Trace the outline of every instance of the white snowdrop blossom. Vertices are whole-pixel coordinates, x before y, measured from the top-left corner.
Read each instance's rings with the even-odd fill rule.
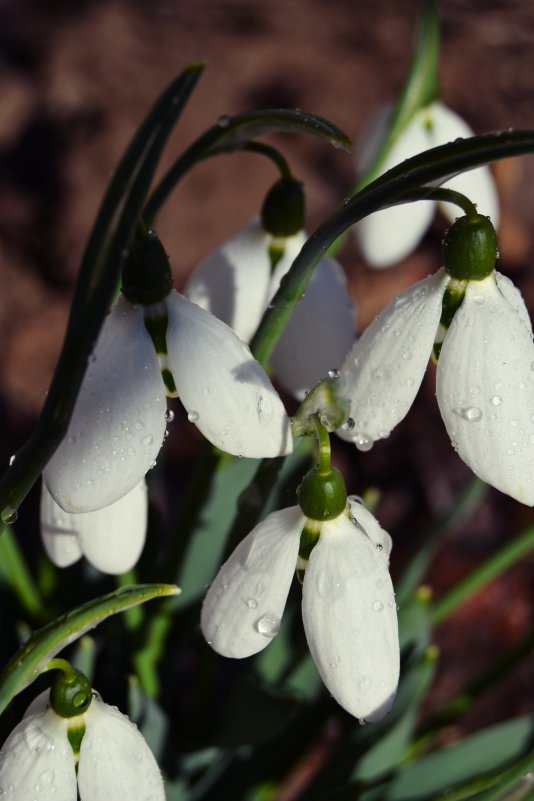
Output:
[[[41,509],[40,514],[41,534],[46,553],[54,564],[60,567],[68,567],[84,556],[95,568],[107,574],[118,575],[130,570],[137,562],[144,546],[146,534],[148,503],[146,482],[143,478],[139,484],[117,501],[106,507],[90,512],[76,514],[65,512],[54,500],[43,483],[41,494]]]
[[[262,316],[279,287],[281,279],[288,271],[306,239],[304,231],[285,238],[275,238],[263,229],[260,219],[256,217],[246,226],[216,249],[195,269],[184,290],[187,297],[225,322],[245,341],[250,341],[258,326]],[[345,277],[341,266],[333,259],[325,257],[321,260],[308,284],[305,293],[272,353],[270,361],[277,378],[286,389],[299,399],[332,369],[339,366],[354,341],[354,306],[347,290]],[[272,272],[269,247],[284,247],[283,254]]]
[[[156,308],[132,304],[122,295],[106,319],[87,370],[65,438],[44,471],[44,481],[55,501],[67,512],[89,512],[109,506],[132,490],[154,464],[164,439],[166,426],[166,390],[161,370],[170,371],[189,418],[207,439],[228,453],[250,457],[272,457],[290,452],[292,448],[289,420],[279,397],[265,373],[248,348],[227,325],[173,290]],[[144,315],[167,316],[166,354],[157,354],[144,322]]]
[[[391,207],[371,214],[356,224],[355,229],[362,254],[369,265],[376,268],[388,267],[409,255],[419,242],[430,224],[435,210],[435,204],[425,200]],[[473,136],[473,131],[461,117],[440,102],[436,102],[416,113],[395,142],[381,167],[381,175],[405,160],[426,150],[458,139]],[[447,188],[455,190],[468,196],[477,206],[479,213],[489,216],[496,228],[499,221],[499,210],[497,194],[491,172],[488,167],[479,167],[456,176],[442,185]],[[384,136],[392,111],[392,106],[386,106],[378,112],[365,133],[359,161],[359,173],[363,174],[371,163]],[[457,205],[440,201],[437,206],[451,222],[458,216]]]
[[[303,583],[302,614],[306,636],[312,657],[327,688],[341,706],[359,719],[375,721],[387,714],[394,699],[399,675],[399,651],[396,607],[388,566],[391,540],[370,512],[350,496],[347,510],[335,519],[322,523],[319,539],[311,552]],[[298,558],[300,538],[306,519],[299,507],[291,507],[271,514],[251,531],[220,569],[207,594],[202,608],[201,627],[206,640],[220,655],[236,658],[249,657],[265,648],[278,631]]]
[[[165,801],[163,782],[155,759],[144,739],[134,724],[114,707],[105,704],[96,694],[86,712],[78,717],[69,719],[61,717],[48,705],[49,691],[45,691],[33,701],[22,720],[8,737],[0,753],[0,796],[7,801],[29,801],[35,797],[43,801],[76,801],[79,793],[80,801],[102,801],[109,798],[115,801]],[[84,723],[86,729],[81,742],[77,774],[75,757],[68,738],[68,726],[71,721]]]
[[[520,293],[509,279],[496,271],[483,280],[467,281],[463,300],[445,334],[438,361],[436,393],[440,411],[453,445],[463,460],[481,479],[525,504],[534,505],[534,352],[530,319]],[[399,294],[377,317],[365,331],[348,356],[340,372],[342,387],[340,392],[349,402],[354,426],[350,432],[339,430],[338,435],[366,451],[376,440],[386,437],[407,413],[421,384],[439,327],[444,293],[451,278],[443,269]]]

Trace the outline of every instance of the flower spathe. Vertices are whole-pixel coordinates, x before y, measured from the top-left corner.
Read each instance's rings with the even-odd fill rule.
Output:
[[[85,731],[81,742],[77,775],[75,759],[67,734],[70,720],[57,715],[48,703],[49,692],[45,691],[33,701],[22,720],[8,737],[0,753],[0,796],[7,801],[28,801],[34,797],[44,801],[76,801],[79,793],[80,801],[102,801],[107,798],[117,801],[165,801],[163,782],[156,762],[144,739],[135,725],[115,708],[104,703],[96,693],[87,712],[72,720],[83,720]]]
[[[347,510],[336,518],[322,524],[319,540],[311,552],[303,583],[302,614],[306,636],[312,657],[327,688],[339,704],[355,717],[371,721],[380,719],[390,708],[395,695],[399,674],[399,652],[396,608],[388,566],[391,540],[370,512],[350,497]],[[291,507],[271,514],[244,539],[220,570],[208,592],[202,608],[201,625],[206,640],[220,655],[242,659],[262,650],[277,634],[297,562],[301,532],[307,520],[298,507]]]
[[[362,254],[369,265],[376,268],[387,267],[404,258],[417,246],[431,222],[436,204],[426,200],[394,206],[371,214],[356,224],[355,229]],[[458,139],[473,136],[473,131],[460,116],[440,102],[435,102],[416,113],[394,143],[380,169],[380,175],[405,160],[426,150]],[[489,167],[479,167],[456,176],[444,183],[444,187],[458,191],[468,196],[477,206],[479,213],[489,216],[496,228],[499,220],[498,198]],[[371,162],[384,135],[392,112],[392,106],[387,106],[380,110],[370,124],[364,138],[358,172],[363,173]],[[451,222],[458,216],[458,209],[453,203],[439,202],[438,207]]]
[[[482,280],[466,282],[465,295],[444,337],[437,367],[436,393],[441,414],[452,442],[462,459],[481,479],[525,504],[534,505],[534,353],[530,320],[521,295],[509,279],[497,272]],[[444,293],[451,279],[443,268],[434,275],[422,280],[399,295],[385,308],[365,331],[348,356],[341,370],[342,394],[350,403],[350,414],[355,424],[350,432],[339,430],[339,435],[366,450],[376,440],[387,436],[409,410],[422,381],[438,330]]]
[[[59,567],[67,567],[84,557],[97,569],[108,574],[119,575],[133,568],[137,562],[144,546],[146,534],[148,503],[146,483],[144,477],[136,487],[111,505],[91,512],[74,514],[66,512],[56,503],[43,483],[41,494],[41,509],[40,514],[41,534],[46,553],[54,564]]]
[[[259,218],[254,218],[242,229],[216,249],[195,269],[184,290],[187,297],[225,322],[245,341],[249,341],[255,332],[263,314],[306,239],[303,231],[285,238],[275,238],[263,229]],[[299,399],[332,369],[338,367],[354,340],[354,306],[348,293],[342,267],[332,258],[322,258],[309,282],[304,295],[274,349],[270,360],[275,374],[283,386]],[[269,248],[283,249],[283,253],[272,272]]]
[[[228,326],[173,290],[155,309],[132,304],[122,296],[106,318],[82,385],[66,436],[44,471],[45,483],[55,501],[66,511],[75,513],[93,511],[110,505],[133,489],[154,464],[164,439],[166,426],[166,391],[160,368],[171,371],[179,395],[190,419],[212,443],[231,454],[252,457],[272,457],[290,452],[292,448],[289,419],[279,398],[262,368],[253,358],[249,349]],[[161,313],[167,317],[166,342],[167,353],[160,355],[161,365],[151,338],[144,325],[144,316]]]

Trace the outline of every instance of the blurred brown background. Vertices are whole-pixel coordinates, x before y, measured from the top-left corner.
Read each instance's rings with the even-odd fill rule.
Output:
[[[395,97],[407,69],[420,3],[416,0],[264,0],[151,0],[0,0],[0,392],[2,464],[26,437],[40,408],[59,351],[81,252],[109,176],[136,126],[164,84],[188,62],[206,60],[209,65],[172,139],[164,165],[223,114],[270,106],[300,107],[328,117],[355,139],[377,106]],[[513,127],[534,127],[534,4],[527,2],[443,0],[441,76],[444,101],[468,120],[476,132]],[[451,449],[435,404],[432,370],[411,414],[389,440],[363,456],[340,445],[339,458],[351,476],[348,489],[359,493],[371,483],[384,490],[378,516],[404,550],[410,551],[430,519],[446,509],[471,476]],[[248,153],[212,160],[194,170],[173,194],[156,227],[170,255],[178,289],[197,262],[259,209],[264,193],[277,176],[269,163]],[[432,702],[437,706],[495,655],[525,635],[532,623],[532,558],[497,580],[436,633],[443,651],[442,666]],[[491,490],[478,513],[451,537],[435,562],[428,580],[439,594],[534,519],[532,512]],[[495,169],[504,215],[500,235],[501,267],[520,287],[532,313],[534,309],[533,256],[534,158],[502,162]],[[310,231],[349,193],[354,178],[352,157],[308,136],[277,138],[296,175],[306,182]],[[364,267],[352,242],[340,255],[359,306],[358,323],[364,326],[395,292],[437,268],[443,223],[438,220],[417,253],[395,268],[374,274]],[[463,724],[469,728],[528,710],[530,665],[524,661],[510,682],[476,706]],[[198,443],[187,424],[177,419],[168,449],[179,461],[187,459]]]

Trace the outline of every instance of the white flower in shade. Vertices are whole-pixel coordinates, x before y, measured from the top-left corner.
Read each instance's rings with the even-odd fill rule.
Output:
[[[0,753],[0,796],[8,801],[26,801],[37,798],[47,801],[76,801],[78,794],[81,801],[102,801],[107,798],[116,801],[165,801],[163,782],[156,762],[144,739],[135,725],[115,708],[105,704],[96,694],[85,714],[69,719],[58,716],[48,704],[49,691],[45,691],[31,704],[22,720],[8,737]],[[77,775],[75,758],[67,734],[69,722],[83,719],[85,730],[80,749]]]
[[[106,507],[90,512],[76,514],[66,512],[56,503],[43,483],[41,494],[41,534],[46,553],[54,564],[60,567],[68,567],[84,556],[94,567],[105,573],[117,575],[131,569],[137,562],[144,546],[146,534],[148,502],[146,482],[143,478],[138,485],[117,501]]]
[[[259,218],[254,218],[249,224],[215,250],[195,269],[184,290],[187,297],[225,322],[245,341],[249,341],[255,332],[263,314],[279,287],[281,279],[288,271],[306,239],[304,231],[285,238],[275,238],[264,230]],[[326,257],[321,260],[308,284],[306,291],[276,346],[270,360],[275,374],[282,385],[299,399],[332,369],[338,367],[354,340],[354,306],[347,291],[345,277],[341,267],[335,260]],[[283,254],[272,272],[269,247],[285,248]]]
[[[431,222],[435,209],[435,204],[426,200],[394,206],[371,214],[356,224],[355,229],[360,247],[365,260],[374,268],[387,267],[409,255],[418,244]],[[473,131],[461,117],[440,102],[435,102],[415,114],[393,145],[380,169],[381,174],[409,158],[429,149],[458,139],[473,136]],[[443,186],[463,193],[477,205],[479,213],[489,216],[496,228],[499,220],[498,198],[489,167],[480,167],[458,175],[446,182]],[[358,173],[363,174],[371,163],[382,141],[392,113],[392,106],[382,108],[371,122],[364,138]],[[439,208],[451,222],[458,216],[458,209],[455,204],[439,202]]]
[[[340,705],[357,718],[372,721],[380,719],[390,708],[396,692],[399,674],[399,652],[396,607],[388,566],[391,540],[370,512],[350,497],[347,512],[332,520],[322,523],[319,540],[311,552],[303,583],[302,613],[306,636],[312,657],[327,688]],[[306,520],[299,507],[292,507],[271,514],[251,531],[220,569],[209,590],[202,608],[201,627],[206,640],[220,655],[237,658],[247,657],[261,651],[277,633],[298,559],[300,536]]]
[[[249,349],[228,326],[173,290],[156,308],[136,305],[121,297],[106,319],[85,376],[66,436],[44,471],[44,481],[55,501],[67,512],[87,512],[109,506],[132,490],[154,464],[164,438],[166,425],[166,391],[161,370],[169,370],[189,418],[212,443],[231,454],[252,457],[272,457],[290,452],[292,448],[289,420],[279,397],[260,365],[252,356]],[[144,315],[163,315],[167,316],[166,343],[167,353],[158,355],[144,324]]]
[[[467,282],[464,298],[444,337],[437,367],[437,398],[441,414],[454,447],[464,461],[481,479],[525,504],[534,505],[534,352],[530,320],[520,293],[509,279],[496,271],[484,279]],[[348,356],[341,370],[341,393],[350,403],[350,414],[355,424],[350,432],[339,430],[339,435],[366,451],[376,440],[386,437],[407,413],[421,384],[439,327],[444,293],[451,278],[443,269],[399,294],[365,331]]]

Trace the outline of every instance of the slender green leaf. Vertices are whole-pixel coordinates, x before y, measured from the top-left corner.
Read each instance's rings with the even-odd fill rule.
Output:
[[[193,65],[172,81],[157,101],[133,139],[115,173],[103,201],[82,260],[63,346],[47,397],[35,430],[14,460],[0,483],[0,509],[3,522],[17,509],[65,435],[92,350],[119,283],[124,255],[143,205],[163,147],[202,70],[202,65]]]
[[[257,137],[272,133],[308,133],[325,139],[338,149],[350,150],[351,141],[337,126],[322,117],[296,109],[268,109],[246,112],[233,116],[224,116],[195,141],[174,163],[154,190],[143,212],[143,216],[146,221],[152,221],[159,210],[183,175],[201,160],[220,154],[249,149],[249,142]]]
[[[109,617],[131,607],[155,598],[179,594],[179,588],[173,585],[153,584],[120,588],[114,592],[91,601],[63,615],[44,627],[36,631],[30,638],[13,656],[0,675],[0,714],[14,697],[30,684],[46,667],[49,661],[68,645]]]

